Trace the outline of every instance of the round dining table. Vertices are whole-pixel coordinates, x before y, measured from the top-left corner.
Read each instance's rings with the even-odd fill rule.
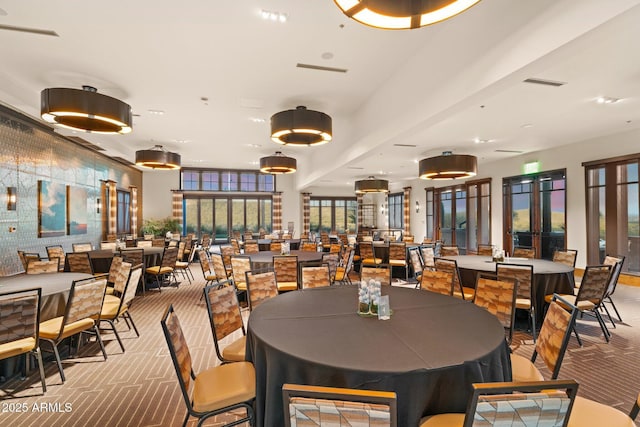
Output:
[[[249,257],[250,257],[252,264],[256,265],[273,264],[273,256],[278,256],[282,254],[277,251],[260,251],[260,252],[244,254]],[[321,261],[323,253],[321,252],[307,251],[295,250],[291,250],[289,256],[298,256],[298,263],[310,262],[317,261]]]
[[[100,249],[96,250],[86,251],[89,255],[94,273],[108,273],[110,268],[112,259],[113,259],[114,255],[121,253],[117,250],[107,249]],[[123,252],[136,249],[143,249],[144,251],[145,267],[149,267],[159,265],[164,249],[163,247],[137,247],[133,248],[127,248],[120,250]],[[65,271],[69,270],[68,260],[65,260]]]
[[[459,299],[426,291],[387,286],[383,287],[382,295],[389,295],[392,314],[390,320],[379,320],[375,317],[363,317],[357,314],[357,286],[346,285],[302,290],[282,294],[263,303],[252,312],[248,322],[245,357],[254,364],[256,371],[256,426],[284,426],[282,386],[287,383],[392,391],[397,393],[398,426],[417,426],[421,416],[446,412],[464,412],[473,382],[511,381],[511,364],[503,327],[495,317],[485,310]]]
[[[539,259],[515,258],[505,258],[504,264],[510,264],[529,265],[533,266],[533,283],[535,295],[535,310],[539,313],[543,313],[545,303],[544,299],[545,295],[556,293],[561,294],[573,294],[573,290],[575,285],[574,272],[574,268],[561,263],[555,262],[549,260]],[[488,256],[468,255],[459,255],[442,257],[447,259],[456,260],[460,274],[461,281],[465,287],[470,287],[475,288],[477,277],[479,273],[496,273],[496,263],[492,261],[492,257]]]

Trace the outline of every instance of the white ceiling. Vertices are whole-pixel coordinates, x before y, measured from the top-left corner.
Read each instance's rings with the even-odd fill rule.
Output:
[[[636,47],[640,36],[640,0],[485,0],[453,19],[425,28],[406,31],[381,31],[364,26],[343,16],[332,0],[191,0],[181,5],[157,0],[86,1],[0,0],[0,25],[53,30],[59,37],[0,29],[0,101],[38,118],[40,93],[43,88],[93,86],[132,105],[135,116],[132,134],[109,136],[82,133],[76,135],[102,147],[110,155],[134,161],[135,151],[159,144],[182,155],[183,166],[255,169],[258,159],[279,150],[298,159],[297,188],[352,186],[355,179],[383,175],[393,183],[414,179],[417,175],[417,160],[446,150],[479,156],[479,176],[487,162],[515,155],[495,150],[529,152],[640,127],[640,55]],[[300,105],[332,115],[335,139],[325,147],[297,148],[282,147],[269,140],[269,118],[273,113]],[[261,10],[285,12],[289,20],[284,24],[261,19]],[[346,74],[296,68],[297,62],[346,69]],[[553,87],[522,83],[527,77],[566,82],[565,86]],[[593,101],[600,95],[623,99],[617,103],[604,106]],[[150,110],[164,110],[164,115],[151,115]],[[265,123],[253,123],[252,118],[264,119]],[[474,138],[490,141],[476,145]]]

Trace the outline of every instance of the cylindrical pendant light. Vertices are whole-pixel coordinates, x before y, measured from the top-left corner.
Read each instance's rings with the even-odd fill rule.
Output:
[[[271,118],[271,137],[274,142],[285,145],[304,146],[321,145],[329,142],[332,138],[332,120],[330,116],[321,112],[310,110],[303,106],[299,106],[294,110],[287,110],[274,114]]]
[[[181,165],[181,157],[179,154],[167,151],[160,145],[155,145],[153,148],[145,150],[136,151],[136,165],[147,168],[168,170],[179,169]]]
[[[387,193],[389,192],[388,185],[388,181],[381,179],[377,179],[371,175],[368,179],[360,180],[355,182],[355,192],[359,194],[368,193],[379,193],[377,192]]]
[[[446,180],[472,177],[477,174],[477,157],[470,155],[455,155],[450,151],[446,151],[440,156],[423,159],[419,162],[419,177],[423,179]]]
[[[277,151],[274,155],[261,158],[260,161],[260,171],[264,173],[277,174],[287,174],[296,172],[297,168],[297,162],[295,158],[285,156],[284,154],[279,151]]]

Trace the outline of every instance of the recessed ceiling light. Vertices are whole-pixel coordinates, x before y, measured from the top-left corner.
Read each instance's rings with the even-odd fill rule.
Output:
[[[482,139],[477,137],[474,139],[474,143],[478,144],[482,144],[490,142],[492,142],[492,140],[490,139]]]
[[[333,58],[334,57],[333,53],[329,52],[326,52],[321,55],[322,60],[323,59],[328,60]]]
[[[248,147],[254,148],[258,148],[262,146],[261,144],[247,144]]]
[[[172,141],[179,144],[186,144],[192,141],[185,139],[173,139]]]
[[[254,123],[264,123],[267,121],[263,118],[253,117],[251,117],[248,119]]]
[[[249,162],[249,164],[254,165],[259,165],[259,161],[253,161]]]
[[[616,98],[603,96],[596,98],[596,102],[600,104],[611,104],[619,102],[622,99]]]
[[[263,19],[266,20],[283,23],[287,22],[289,16],[285,13],[274,11],[270,11],[262,9],[260,14]]]
[[[521,128],[529,128],[533,127],[533,124],[529,123],[527,123],[522,125],[521,124]]]
[[[154,115],[163,115],[166,113],[162,110],[158,110],[150,109],[148,111],[149,114]]]

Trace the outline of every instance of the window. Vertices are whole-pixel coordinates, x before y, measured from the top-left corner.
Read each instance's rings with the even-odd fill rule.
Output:
[[[310,203],[310,231],[314,232],[327,231],[325,232],[335,231],[339,233],[354,232],[356,227],[357,206],[357,202],[355,198],[340,199],[334,198],[311,198]]]
[[[396,194],[392,194],[388,196],[389,225],[389,228],[403,229],[403,225],[404,213],[403,209],[404,201],[404,193],[398,193]]]
[[[183,168],[181,172],[181,190],[198,191],[253,192],[271,192],[275,191],[275,177],[270,174],[264,174],[257,171],[215,170],[204,170]]]
[[[130,193],[125,191],[117,190],[117,233],[120,234],[131,233],[131,204]]]
[[[627,156],[584,163],[586,179],[587,221],[587,264],[601,264],[607,254],[626,257],[622,272],[640,274],[640,181],[639,177],[640,161],[640,153]]]

